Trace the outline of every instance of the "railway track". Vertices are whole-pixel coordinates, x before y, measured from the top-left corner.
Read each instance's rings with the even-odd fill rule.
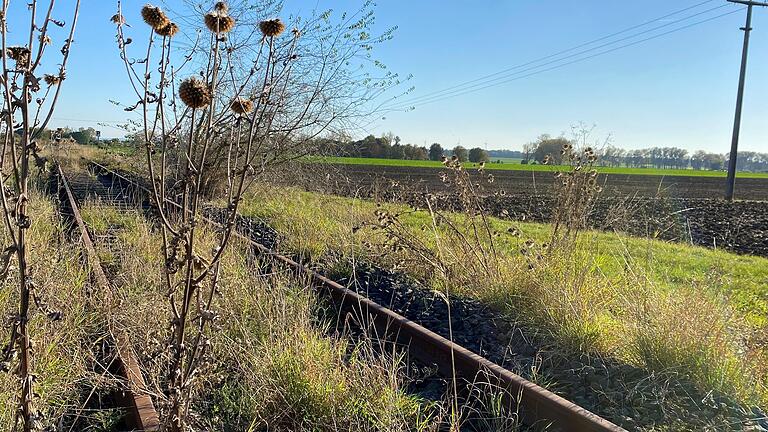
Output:
[[[93,280],[98,288],[107,309],[112,305],[116,288],[111,285],[102,267],[94,246],[93,240],[80,213],[80,200],[98,198],[109,204],[122,209],[136,208],[132,197],[128,196],[123,188],[114,188],[96,179],[95,181],[85,174],[80,174],[69,180],[60,165],[56,164],[59,187],[60,202],[64,205],[63,213],[71,218],[79,233],[86,260],[90,266]],[[126,334],[110,326],[110,331],[114,336],[114,344],[116,349],[115,370],[126,381],[125,389],[121,392],[116,392],[115,397],[117,408],[125,409],[126,415],[124,419],[125,427],[138,431],[153,432],[160,430],[160,420],[151,398],[146,390],[146,385],[138,362]]]
[[[509,405],[519,407],[520,417],[523,423],[537,429],[584,432],[591,431],[618,432],[624,429],[488,360],[410,320],[384,307],[305,266],[268,248],[244,235],[235,233],[237,237],[251,244],[260,255],[271,258],[277,263],[307,277],[318,291],[330,297],[340,308],[342,312],[372,325],[379,336],[407,348],[410,357],[425,364],[436,366],[439,372],[447,377],[455,376],[465,382],[483,382],[504,390]],[[99,175],[89,180],[92,185],[87,193],[94,194],[107,202],[120,206],[129,204],[125,198],[131,197],[133,205],[144,201],[139,198],[142,194],[148,197],[151,192],[139,183],[122,175],[99,163],[89,162]],[[147,407],[145,401],[134,399],[134,408],[128,413],[135,416],[148,415],[146,419],[136,418],[133,424],[151,424],[157,416],[146,409],[142,410],[138,406]],[[65,174],[59,169],[59,173],[72,205],[77,206],[77,202],[68,185]],[[83,223],[82,227],[84,246],[98,261]],[[177,204],[167,200],[166,205],[170,208],[180,208]],[[211,225],[220,225],[211,219],[202,218]],[[110,290],[108,282],[104,276],[105,292]],[[141,388],[140,383],[134,383],[130,388]],[[129,357],[127,364],[137,366]],[[94,274],[97,281],[104,275],[101,271],[101,276]],[[127,377],[134,375],[128,367]],[[138,430],[158,430],[145,427]],[[83,222],[78,213],[78,224]]]

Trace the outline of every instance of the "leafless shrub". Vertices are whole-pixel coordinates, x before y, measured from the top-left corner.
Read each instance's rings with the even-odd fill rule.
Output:
[[[559,158],[569,169],[565,171],[559,171],[554,174],[557,180],[552,191],[554,198],[552,217],[552,233],[548,247],[549,251],[556,249],[570,248],[574,246],[580,232],[589,227],[589,218],[594,208],[595,201],[602,189],[597,180],[598,173],[594,168],[598,159],[595,148],[588,144],[591,130],[582,125],[574,128],[575,138],[561,147]],[[547,155],[544,161],[545,165],[553,160],[553,156]],[[581,146],[575,149],[574,145]]]
[[[32,0],[28,3],[29,16],[28,27],[19,20],[8,23],[9,1],[4,0],[0,13],[0,36],[2,40],[2,75],[3,107],[0,120],[2,126],[3,148],[0,158],[3,185],[0,189],[3,209],[3,221],[11,242],[0,255],[2,279],[14,271],[18,273],[19,308],[10,320],[10,339],[0,352],[0,365],[8,365],[3,369],[11,369],[18,375],[20,390],[17,416],[14,423],[25,431],[39,430],[42,426],[42,420],[34,404],[34,375],[31,370],[32,340],[28,327],[33,305],[54,320],[61,319],[61,313],[49,307],[41,298],[36,285],[32,263],[28,262],[29,252],[27,233],[33,221],[30,212],[30,174],[34,164],[42,169],[46,161],[38,154],[42,149],[37,140],[52,117],[60,92],[62,82],[66,77],[66,67],[79,10],[79,0],[69,8],[73,13],[66,38],[62,44],[58,69],[44,75],[41,67],[43,58],[53,57],[48,47],[52,45],[56,27],[67,27],[66,23],[54,17],[54,1],[44,2]],[[21,45],[11,45],[11,30],[28,37]],[[17,364],[11,368],[10,363],[17,360]],[[41,10],[44,14],[42,18],[38,14]]]
[[[147,4],[142,10],[142,18],[151,28],[145,53],[135,60],[127,53],[132,40],[125,35],[126,24],[119,1],[118,10],[112,20],[117,26],[117,44],[138,101],[125,109],[141,113],[140,129],[144,139],[146,163],[161,224],[172,333],[165,394],[167,398],[166,423],[170,431],[186,430],[191,398],[209,359],[212,323],[218,315],[214,310],[221,275],[220,260],[230,241],[242,196],[263,172],[307,154],[313,138],[347,126],[352,120],[365,115],[365,104],[395,83],[396,79],[391,73],[378,80],[346,65],[363,55],[375,44],[390,37],[391,31],[373,39],[367,32],[372,18],[368,2],[358,15],[344,15],[340,25],[331,24],[329,11],[306,21],[295,19],[289,32],[281,19],[260,17],[256,8],[246,2],[228,6],[220,1],[208,11],[190,6],[200,19],[174,24],[163,10]],[[203,200],[215,192],[226,199],[226,217],[216,246],[210,250],[200,249],[199,228]],[[203,28],[193,46],[184,48],[184,56],[177,59],[175,39],[186,31]],[[169,196],[179,201],[179,212],[165,203]]]

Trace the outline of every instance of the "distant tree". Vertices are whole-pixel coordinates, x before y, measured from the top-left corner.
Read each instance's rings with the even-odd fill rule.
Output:
[[[397,143],[390,147],[388,156],[387,157],[391,159],[397,159],[401,160],[403,159],[407,159],[404,146],[403,146],[398,143]]]
[[[444,150],[440,144],[438,143],[433,143],[430,147],[428,152],[429,156],[429,160],[436,161],[437,161],[441,160],[444,155]]]
[[[420,146],[406,145],[405,148],[406,158],[412,160],[428,160],[428,152],[426,148]]]
[[[523,148],[522,157],[523,161],[527,164],[530,160],[537,147],[537,143],[536,142],[532,142],[530,143],[524,144]],[[544,136],[549,137],[548,135],[542,135],[539,139]]]
[[[553,164],[562,164],[562,159],[561,150],[565,144],[572,144],[569,140],[563,137],[552,138],[548,135],[541,135],[535,143],[536,146],[533,155],[533,159],[539,163],[543,162],[546,156],[550,156]]]
[[[374,158],[384,158],[388,157],[390,148],[390,142],[388,138],[377,138],[373,135],[369,135],[360,142],[359,141],[360,152],[360,156]]]
[[[96,130],[91,127],[87,128],[81,128],[77,131],[73,131],[68,135],[73,139],[79,144],[89,144],[96,141]]]
[[[468,157],[469,161],[477,163],[480,162],[486,162],[490,159],[487,151],[478,147],[476,147],[469,150]]]
[[[488,150],[489,158],[510,158],[521,159],[525,157],[522,151],[516,150]]]
[[[144,141],[144,138],[143,131],[139,132],[138,132],[127,134],[125,137],[125,143],[128,145],[136,147],[143,145]]]
[[[457,157],[459,161],[464,162],[468,160],[468,153],[467,149],[462,146],[456,146],[453,150],[453,155]]]

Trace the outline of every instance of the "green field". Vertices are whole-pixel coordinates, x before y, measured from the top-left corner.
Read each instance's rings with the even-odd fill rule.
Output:
[[[374,158],[328,157],[313,158],[314,161],[328,163],[360,165],[440,168],[444,165],[438,161],[412,160],[405,160]],[[610,167],[596,167],[598,172],[608,174],[639,175],[713,177],[725,177],[726,173],[722,171],[700,171],[688,169],[666,169],[644,168]],[[499,164],[491,163],[486,164],[486,170],[506,170],[550,172],[560,170],[566,170],[567,166],[537,165],[531,165],[508,162]],[[768,173],[759,173],[743,172],[736,175],[740,178],[768,178]],[[465,167],[469,168],[476,167],[475,163],[465,162]]]

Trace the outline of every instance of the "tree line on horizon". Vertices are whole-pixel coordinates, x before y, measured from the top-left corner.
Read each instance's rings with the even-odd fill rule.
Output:
[[[553,164],[563,163],[560,152],[564,144],[576,145],[573,141],[562,136],[552,137],[546,134],[523,146],[523,150],[487,150],[477,147],[468,149],[459,145],[452,148],[444,148],[440,143],[433,143],[429,148],[410,144],[402,144],[400,137],[388,133],[378,137],[371,135],[359,140],[339,140],[323,139],[318,146],[318,153],[327,156],[440,161],[444,157],[456,156],[460,161],[479,162],[490,162],[504,158],[520,159],[520,164],[541,164],[548,155]],[[639,149],[624,149],[610,145],[594,149],[598,156],[597,166],[613,167],[671,169],[722,170],[726,168],[729,155],[698,150],[692,153],[685,149],[674,147],[651,147]],[[740,151],[736,166],[739,171],[760,172],[768,172],[768,153]]]
[[[410,144],[402,144],[399,136],[388,133],[378,138],[371,134],[360,140],[339,140],[325,139],[320,142],[317,149],[318,153],[326,156],[349,157],[376,158],[407,160],[425,160],[440,161],[444,157],[456,156],[461,162],[486,162],[490,160],[489,153],[484,149],[477,147],[469,149],[459,145],[451,149],[445,149],[438,143],[433,143],[429,148]]]
[[[685,149],[674,147],[653,147],[628,150],[609,145],[594,149],[598,156],[597,165],[611,167],[670,169],[717,170],[726,169],[730,153],[721,154],[699,150],[692,153]],[[560,151],[565,143],[576,145],[573,141],[561,136],[554,138],[548,135],[541,135],[537,140],[524,145],[522,163],[542,163],[548,154],[553,164],[563,163]],[[742,151],[738,153],[737,164],[737,170],[752,172],[768,172],[768,153]]]

